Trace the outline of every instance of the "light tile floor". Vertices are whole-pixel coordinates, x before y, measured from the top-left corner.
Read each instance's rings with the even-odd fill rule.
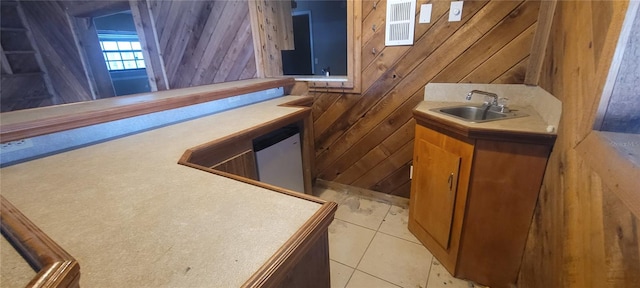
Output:
[[[451,288],[482,287],[471,282],[453,278],[432,255],[407,229],[408,209],[364,198],[344,192],[323,188],[315,187],[314,194],[325,200],[336,202],[339,206],[334,221],[329,227],[329,232],[331,283],[332,288],[385,287],[438,288],[446,287]]]

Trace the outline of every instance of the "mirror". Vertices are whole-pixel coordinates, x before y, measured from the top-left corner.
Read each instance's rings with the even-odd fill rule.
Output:
[[[248,5],[246,1],[120,1],[1,1],[1,74],[1,112],[100,99],[143,91],[154,91],[180,88],[253,78],[257,75]],[[104,43],[100,44],[101,31],[108,30],[100,27],[100,20],[111,15],[131,15],[141,50],[136,50],[136,40],[121,40],[130,44],[123,46],[125,51],[103,51]],[[115,65],[118,60],[124,68],[125,60],[135,60],[138,75],[117,75],[125,69],[109,69],[105,57]],[[141,75],[146,78],[142,88],[129,86],[124,89],[111,80],[137,82]],[[103,41],[116,42],[116,48],[118,39],[103,39]],[[131,55],[122,53],[133,53],[134,59],[129,59]],[[140,73],[143,65],[145,73]]]

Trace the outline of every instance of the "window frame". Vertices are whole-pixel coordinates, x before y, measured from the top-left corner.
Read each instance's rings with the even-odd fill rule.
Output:
[[[138,35],[119,32],[115,33],[104,33],[103,31],[99,31],[98,36],[100,47],[103,54],[105,63],[109,72],[122,71],[132,71],[146,69],[146,65],[144,61],[144,57],[141,44]],[[130,47],[135,42],[137,42],[141,49],[133,49],[133,47],[129,50],[120,49],[119,44],[117,50],[106,50],[103,42],[129,42]],[[108,59],[107,53],[116,53],[120,54],[120,60],[112,60]],[[112,69],[110,62],[121,62],[123,69]],[[123,58],[123,53],[134,53],[134,59],[132,60]],[[133,61],[137,68],[126,68],[125,61]],[[141,60],[143,67],[139,66]],[[140,53],[140,58],[135,54]]]
[[[298,76],[294,75],[287,75],[295,78],[296,81],[307,82],[309,91],[316,91],[320,90],[325,91],[330,90],[353,93],[361,93],[360,78],[361,70],[361,38],[362,32],[361,28],[362,24],[362,1],[356,0],[347,0],[347,76],[314,76],[302,75]]]

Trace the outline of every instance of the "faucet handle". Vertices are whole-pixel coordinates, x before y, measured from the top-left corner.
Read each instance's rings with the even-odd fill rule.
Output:
[[[484,102],[488,105],[493,106],[497,106],[498,104],[498,102],[497,97],[490,95],[485,95],[484,98]]]
[[[510,112],[510,110],[507,106],[507,102],[509,99],[505,97],[500,97],[497,102],[498,102],[498,107],[500,108],[500,112],[506,113]]]

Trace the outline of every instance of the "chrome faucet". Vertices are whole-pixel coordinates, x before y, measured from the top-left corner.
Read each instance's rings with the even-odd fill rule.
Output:
[[[466,100],[471,100],[473,94],[481,94],[486,96],[493,97],[492,98],[491,102],[485,102],[485,106],[486,104],[488,109],[505,113],[510,112],[509,108],[504,104],[499,103],[499,100],[503,100],[502,102],[504,103],[509,99],[505,98],[499,98],[497,94],[480,90],[473,90],[469,92],[468,91],[466,98]],[[496,108],[491,108],[494,107]]]
[[[489,96],[493,98],[491,102],[486,104],[493,106],[497,106],[498,104],[498,95],[494,93],[484,91],[480,90],[473,90],[469,92],[466,97],[466,100],[471,100],[472,96],[474,93]]]

